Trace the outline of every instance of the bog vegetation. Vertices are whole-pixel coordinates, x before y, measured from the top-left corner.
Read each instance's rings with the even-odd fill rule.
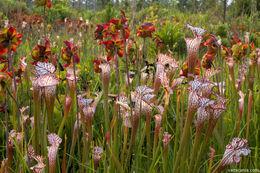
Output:
[[[254,0],[215,1],[211,0],[154,1],[126,0],[121,1],[85,0],[72,1],[66,0],[0,0],[0,132],[1,160],[0,173],[23,172],[47,172],[51,173],[86,172],[150,172],[187,172],[191,173],[206,172],[260,172],[259,148],[260,82],[260,53],[259,44],[260,38],[259,3]]]

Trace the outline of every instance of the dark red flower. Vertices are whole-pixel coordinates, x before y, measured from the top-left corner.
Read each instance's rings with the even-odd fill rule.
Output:
[[[230,39],[232,40],[230,44],[231,44],[231,46],[238,43],[242,43],[242,42],[239,38],[237,33],[236,35],[235,35]]]
[[[153,40],[155,43],[158,49],[164,49],[165,45],[161,37],[157,34],[156,34]]]
[[[208,69],[212,67],[213,60],[214,60],[217,55],[218,51],[218,46],[215,36],[211,35],[212,34],[207,34],[205,37],[211,36],[202,44],[205,46],[207,46],[207,50],[208,50],[206,54],[203,56],[202,61],[202,67]]]
[[[98,59],[95,59],[93,60],[94,64],[94,71],[97,73],[101,73],[102,71],[101,67],[99,66],[102,64],[109,63],[109,62],[111,59],[106,56],[98,56]]]
[[[106,47],[106,50],[108,54],[108,61],[109,61],[113,58],[116,53],[117,53],[119,57],[123,57],[124,51],[124,44],[122,39],[117,39],[119,38],[115,39],[114,39],[103,42],[103,43]]]
[[[97,73],[101,73],[102,69],[98,66],[101,64],[101,61],[96,59],[93,60],[94,64],[94,71]]]
[[[153,23],[146,23],[140,26],[138,31],[136,33],[138,37],[147,38],[145,37],[150,37],[150,38],[152,37],[152,33],[155,32],[155,27],[154,29]]]
[[[17,46],[19,45],[22,39],[22,38],[21,34],[17,33],[16,29],[13,27],[9,27],[11,28],[7,28],[3,30],[2,31],[0,34],[0,55],[4,53],[7,53],[9,49],[9,41],[11,41],[11,51],[16,51]]]
[[[51,54],[50,45],[49,41],[47,39],[43,39],[45,40],[45,44],[44,46],[40,45],[35,46],[32,51],[31,54],[32,57],[34,61],[33,64],[35,64],[39,61],[44,62],[42,61],[47,61]]]
[[[188,77],[188,61],[185,61],[182,66],[181,68],[181,72],[180,76]],[[199,64],[199,60],[197,60],[197,63],[195,69],[195,75],[199,75],[200,73]]]
[[[49,7],[47,8],[51,8],[52,3],[51,0],[35,0],[35,2],[34,0],[35,4],[42,6]]]
[[[66,66],[65,64],[64,67],[68,67],[71,63],[73,59],[73,55],[75,59],[75,63],[79,63],[80,59],[79,61],[79,57],[77,53],[77,47],[73,45],[73,44],[68,41],[64,41],[64,42],[66,45],[67,46],[63,48],[61,52],[61,56],[63,60],[67,62]]]
[[[102,44],[102,42],[104,39],[105,37],[106,39],[105,25],[97,25],[97,26],[94,32],[94,38],[95,36],[94,40],[100,40],[100,44]]]
[[[125,14],[123,10],[120,10],[122,14],[122,15],[121,19],[117,18],[111,19],[110,21],[112,24],[110,28],[113,34],[114,33],[119,33],[120,30],[125,31],[125,39],[128,39],[129,38],[129,34],[130,32],[128,28],[129,24],[127,22],[127,18],[126,20]]]

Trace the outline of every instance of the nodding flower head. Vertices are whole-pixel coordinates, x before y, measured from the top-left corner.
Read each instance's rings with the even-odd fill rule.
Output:
[[[172,135],[167,132],[164,132],[163,135],[163,139],[162,140],[164,148],[165,147],[167,147],[171,139]]]
[[[162,116],[160,114],[156,114],[155,116],[154,114],[155,122],[155,129],[159,129],[161,125],[162,120]]]
[[[79,63],[80,59],[79,61],[79,57],[77,53],[77,47],[75,45],[68,41],[64,41],[64,42],[66,45],[67,46],[63,48],[61,52],[61,56],[63,60],[67,62],[66,66],[65,64],[64,67],[68,67],[71,63],[73,60],[74,59],[75,59],[75,63]]]
[[[102,42],[104,39],[104,38],[108,37],[106,35],[105,28],[105,24],[101,25],[97,25],[94,32],[94,40],[100,40],[100,44],[102,44]]]
[[[17,46],[19,45],[22,40],[22,35],[18,33],[14,27],[10,27],[10,28],[3,29],[0,33],[0,55],[4,53],[7,53],[9,50],[9,40],[11,43],[11,51],[16,51]]]
[[[245,156],[248,156],[246,155],[250,154],[251,150],[249,149],[248,142],[246,139],[240,138],[233,138],[231,143],[226,146],[226,150],[225,151],[222,159],[220,163],[222,167],[225,167],[233,163],[239,163],[241,160],[241,154]]]
[[[155,27],[154,29],[153,23],[146,23],[142,25],[141,25],[136,33],[138,38],[139,37],[145,38],[148,37],[152,38],[152,33],[155,32]]]
[[[44,6],[50,8],[51,8],[52,4],[51,0],[35,0],[35,2],[34,0],[35,4],[42,6]]]
[[[213,63],[213,61],[217,55],[218,51],[218,48],[219,46],[214,35],[208,34],[205,37],[211,36],[204,42],[203,46],[207,46],[207,53],[203,56],[202,61],[202,67],[208,69],[210,69],[212,67]]]
[[[95,171],[96,170],[99,164],[99,162],[101,158],[103,151],[104,150],[100,147],[95,147],[93,148],[93,152],[94,166]]]
[[[44,62],[44,61],[46,62],[51,55],[50,43],[49,42],[47,39],[43,39],[45,40],[45,44],[44,46],[39,44],[34,47],[31,53],[32,59],[34,60],[33,64],[35,64],[39,61]]]
[[[199,61],[198,59],[195,67],[195,74],[193,75],[192,74],[188,74],[188,67],[189,63],[188,60],[184,62],[181,68],[181,71],[180,76],[188,77],[189,75],[193,76],[196,75],[198,76],[200,73],[200,68],[199,70],[200,66]]]
[[[113,59],[116,54],[120,57],[123,57],[124,53],[124,42],[123,40],[118,38],[117,36],[115,39],[104,41],[103,43],[105,46],[106,50],[108,54],[108,58],[109,60]]]
[[[239,103],[239,110],[241,114],[243,112],[244,100],[244,93],[240,90],[238,93],[240,97],[238,101]]]
[[[74,92],[75,88],[75,80],[78,80],[79,79],[78,74],[80,71],[80,69],[76,69],[75,72],[75,76],[74,74],[74,70],[70,65],[70,67],[66,69],[66,79],[68,83],[70,90],[73,90]]]

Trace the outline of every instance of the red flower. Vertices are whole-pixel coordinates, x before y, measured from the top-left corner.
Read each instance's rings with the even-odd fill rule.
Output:
[[[238,43],[242,43],[242,42],[239,38],[237,34],[235,35],[231,38],[232,40],[230,44],[231,44],[231,46]]]
[[[8,54],[6,53],[5,53],[1,55],[0,53],[0,64],[2,64],[3,62],[4,65],[2,69],[1,68],[1,72],[4,72],[8,67],[8,62],[7,64],[8,60],[7,62],[8,56]]]
[[[97,25],[97,26],[94,32],[94,38],[95,36],[94,40],[100,40],[100,44],[102,44],[102,42],[106,36],[105,27],[105,25]]]
[[[101,63],[101,61],[96,59],[93,60],[94,64],[94,71],[97,73],[101,73],[102,71],[102,70],[99,66]]]
[[[110,21],[112,24],[111,28],[112,32],[117,32],[118,34],[118,30],[125,30],[125,39],[128,39],[129,38],[129,34],[130,32],[128,28],[129,24],[127,22],[127,18],[126,20],[125,14],[123,10],[120,10],[122,14],[122,15],[121,19],[117,18],[111,19]]]
[[[39,45],[35,46],[32,51],[31,54],[32,57],[34,61],[33,64],[35,64],[39,61],[44,62],[42,61],[47,61],[51,54],[50,45],[49,41],[47,39],[43,39],[45,40],[45,46]]]
[[[158,49],[164,49],[165,47],[165,45],[161,37],[157,34],[156,34],[153,40],[155,43]]]
[[[207,46],[207,50],[208,50],[206,54],[203,56],[202,61],[202,67],[207,69],[211,68],[213,60],[214,60],[217,55],[218,50],[218,46],[215,36],[211,35],[212,34],[208,34],[204,37],[206,37],[210,36],[210,38],[205,41],[203,45],[206,46]]]
[[[98,56],[98,59],[95,59],[93,60],[94,64],[94,71],[97,73],[101,73],[102,72],[102,68],[99,66],[102,64],[108,64],[111,59],[106,56]]]
[[[102,43],[106,46],[106,50],[108,54],[108,61],[109,61],[113,58],[116,53],[117,53],[119,57],[122,57],[124,53],[124,44],[122,39],[116,38],[118,39],[109,40]]]
[[[185,61],[182,66],[181,71],[180,77],[181,76],[188,77],[188,61]],[[195,75],[199,75],[200,73],[199,64],[199,60],[197,60],[197,63],[195,69]]]
[[[61,56],[63,60],[67,62],[66,66],[65,64],[64,67],[68,67],[71,63],[72,59],[73,61],[73,55],[75,59],[75,63],[79,63],[80,59],[79,61],[79,57],[77,53],[77,47],[73,45],[73,44],[68,41],[64,41],[64,42],[66,45],[67,46],[63,48],[61,52]]]
[[[9,49],[9,41],[11,41],[11,51],[16,51],[16,48],[20,43],[22,39],[22,38],[21,34],[17,33],[16,29],[13,27],[9,27],[11,28],[7,28],[3,30],[2,31],[0,34],[0,55],[4,53],[7,53]]]
[[[49,7],[47,8],[51,8],[52,3],[51,0],[35,0],[35,2],[34,0],[35,4],[42,6]]]
[[[152,37],[152,33],[155,32],[155,29],[152,23],[146,23],[142,25],[139,27],[139,29],[136,33],[138,37],[147,38],[145,37],[150,37],[150,38]]]

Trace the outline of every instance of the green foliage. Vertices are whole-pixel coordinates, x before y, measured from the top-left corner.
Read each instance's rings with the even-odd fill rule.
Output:
[[[165,52],[168,52],[168,50],[172,50],[170,51],[175,52],[184,53],[186,50],[186,45],[184,39],[184,34],[182,30],[183,26],[178,23],[166,21],[165,25],[162,27],[160,31],[157,31],[157,33],[162,40],[165,46]]]
[[[13,9],[15,13],[16,12],[20,11],[17,9],[21,9],[23,11],[28,11],[28,8],[26,3],[24,2],[21,3],[13,0],[0,0],[0,8],[1,12],[7,15],[10,14],[10,10]]]
[[[226,38],[227,36],[227,31],[225,26],[224,25],[220,25],[220,27],[219,25],[216,31],[216,35],[218,35],[223,38]]]

